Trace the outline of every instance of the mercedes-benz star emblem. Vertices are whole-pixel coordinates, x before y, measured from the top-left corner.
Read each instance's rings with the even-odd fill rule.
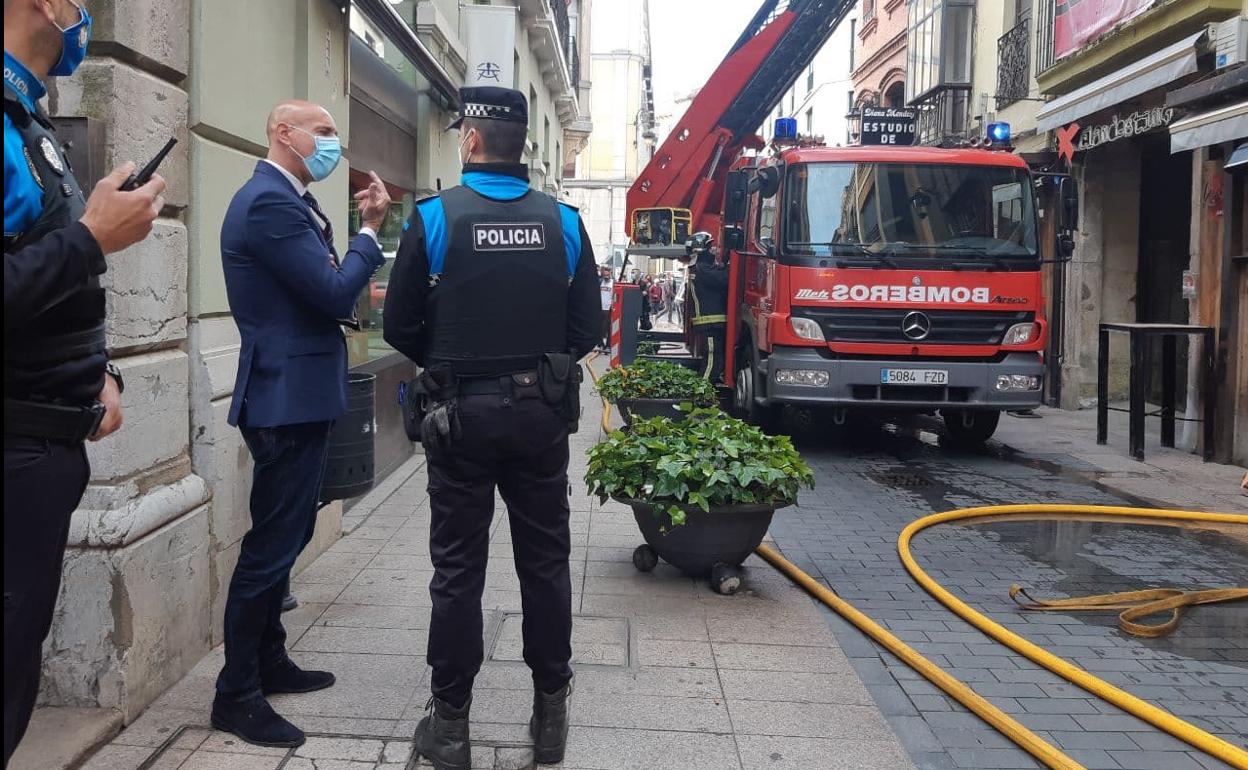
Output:
[[[903,319],[901,325],[901,329],[903,333],[908,339],[917,341],[925,339],[931,333],[931,323],[930,319],[925,313],[915,311],[907,314]]]

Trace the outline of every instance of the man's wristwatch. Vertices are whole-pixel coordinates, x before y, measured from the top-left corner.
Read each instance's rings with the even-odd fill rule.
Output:
[[[106,373],[114,379],[117,385],[119,393],[124,393],[125,387],[124,380],[120,369],[114,364],[110,362],[106,367]]]

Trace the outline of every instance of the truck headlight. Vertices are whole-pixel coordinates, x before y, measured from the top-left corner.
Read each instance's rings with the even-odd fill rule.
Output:
[[[824,335],[820,326],[817,322],[811,319],[794,317],[790,319],[791,328],[796,336],[803,339],[821,342],[825,341]]]
[[[775,373],[775,380],[777,384],[782,384],[818,387],[826,387],[830,381],[829,375],[826,371],[814,370],[803,370],[781,369]]]
[[[1032,375],[999,375],[996,379],[995,390],[1004,392],[1009,391],[1030,391],[1039,390],[1041,386],[1041,377]]]
[[[1007,331],[1004,337],[1002,345],[1016,345],[1025,344],[1032,341],[1037,331],[1038,325],[1033,322],[1026,322],[1013,325]]]

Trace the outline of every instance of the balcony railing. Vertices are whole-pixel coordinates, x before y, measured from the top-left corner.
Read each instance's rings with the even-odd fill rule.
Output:
[[[570,81],[574,88],[578,88],[580,84],[580,69],[581,65],[579,51],[579,46],[577,40],[573,39],[568,42],[568,50],[567,61],[569,69]]]
[[[1022,18],[1018,24],[998,39],[998,79],[996,91],[996,109],[1000,110],[1028,96],[1030,88],[1031,74],[1029,63],[1030,49],[1029,18]]]
[[[568,72],[573,89],[578,88],[580,74],[579,51],[577,41],[571,36],[570,22],[566,3],[562,0],[550,0],[549,4],[553,13],[559,37],[560,45],[564,53],[568,68]]]

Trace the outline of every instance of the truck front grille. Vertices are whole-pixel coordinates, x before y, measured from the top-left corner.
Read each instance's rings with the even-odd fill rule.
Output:
[[[808,318],[819,323],[828,342],[917,344],[999,345],[1006,331],[1014,324],[1033,321],[1034,313],[1025,311],[965,310],[915,310],[903,308],[847,308],[795,307],[791,311],[794,317]],[[919,312],[925,315],[930,323],[930,331],[925,338],[917,340],[907,337],[903,331],[903,322],[911,312]]]

